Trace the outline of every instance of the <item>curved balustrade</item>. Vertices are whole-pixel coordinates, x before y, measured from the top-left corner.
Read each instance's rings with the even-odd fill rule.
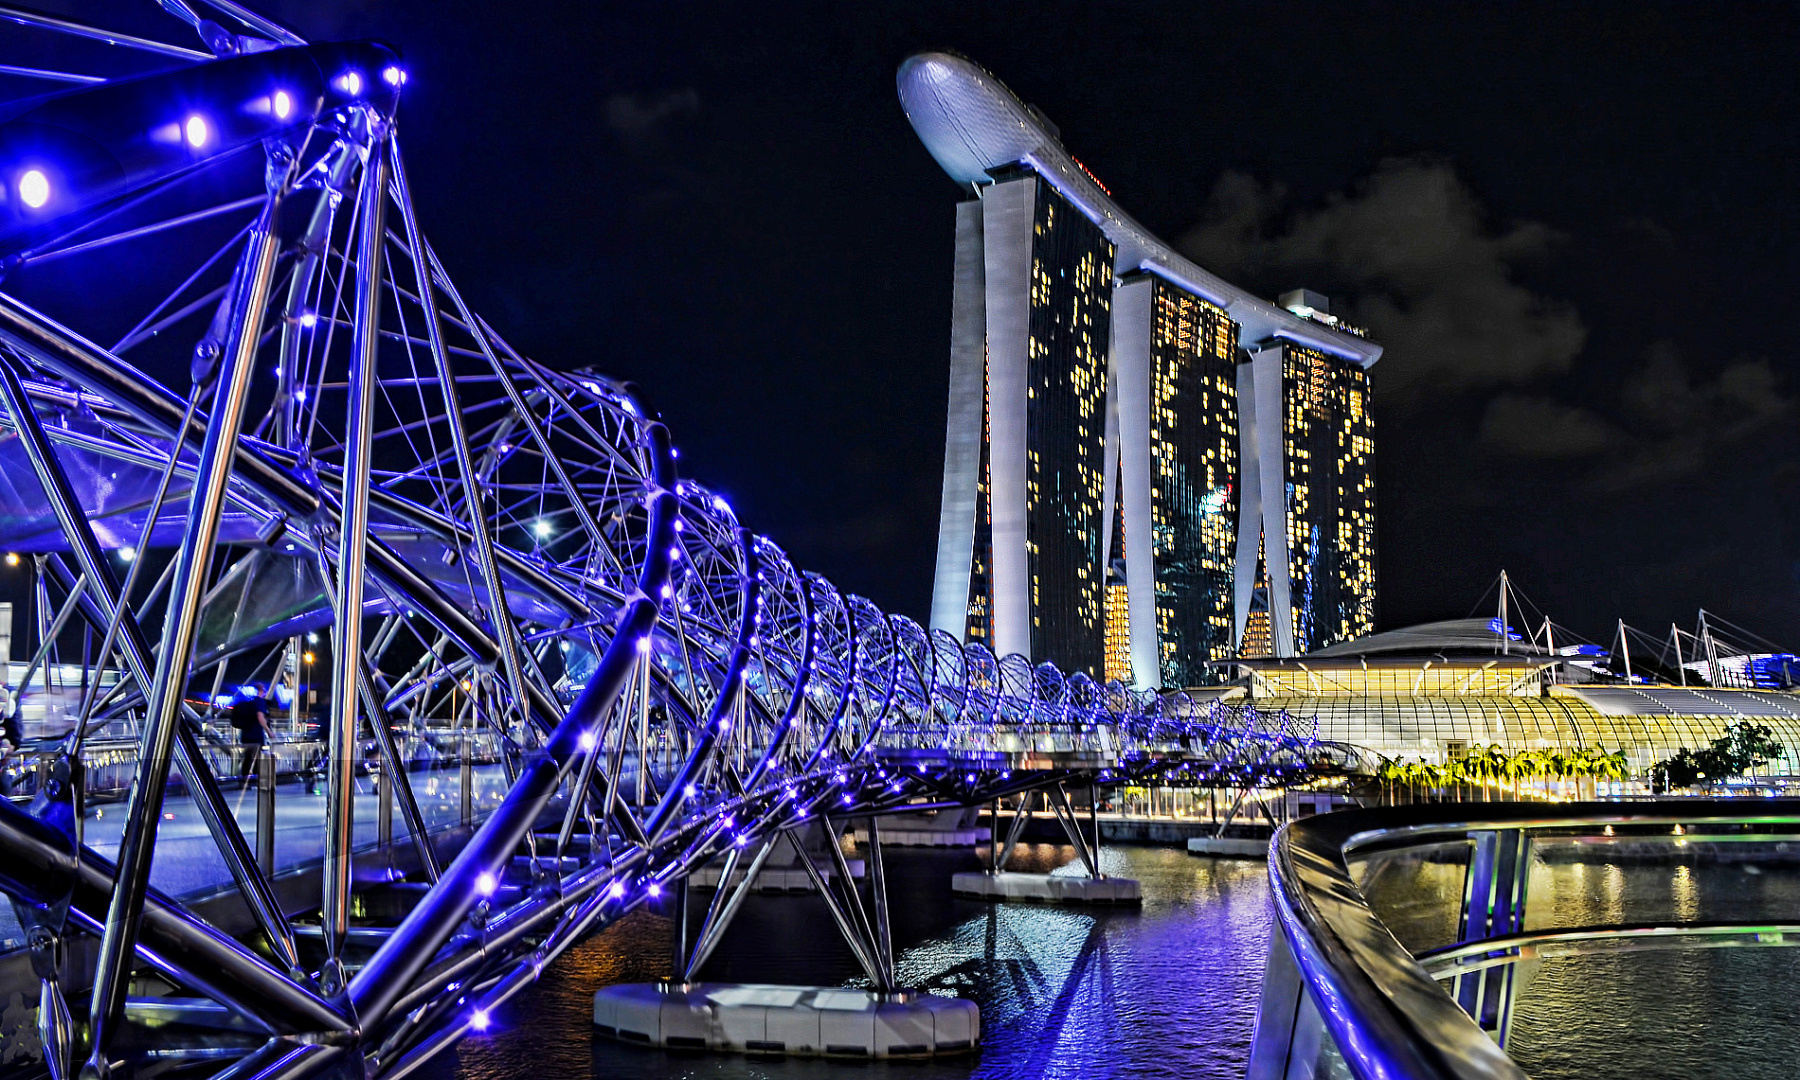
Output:
[[[29,809],[0,801],[0,890],[19,901],[34,946],[58,955],[75,935],[99,936],[90,981],[65,985],[55,964],[40,967],[43,1038],[57,1074],[110,1072],[134,971],[152,969],[180,993],[211,997],[247,1019],[241,1035],[163,1033],[162,1061],[193,1059],[236,1076],[296,1076],[334,1068],[399,1078],[484,1019],[564,949],[723,853],[760,851],[778,831],[829,815],[871,815],[906,806],[971,804],[1078,774],[1104,782],[1156,775],[1194,783],[1281,784],[1342,765],[1287,718],[1130,690],[934,633],[795,567],[776,543],[743,527],[723,498],[678,474],[669,433],[617,381],[527,360],[468,306],[420,228],[400,141],[406,71],[385,45],[314,45],[232,4],[217,21],[189,20],[203,50],[14,13],[27,30],[108,43],[94,63],[149,53],[159,71],[43,73],[84,84],[1,124],[0,425],[0,548],[29,555],[40,607],[57,611],[56,663],[70,650],[120,675],[46,744],[45,780]],[[240,829],[188,700],[237,681],[282,678],[314,635],[321,655],[310,681],[331,687],[320,719],[325,797],[318,907],[294,911]],[[509,785],[460,849],[439,851],[414,791],[407,740],[428,718],[491,744]],[[250,916],[229,935],[149,882],[165,800],[186,797]],[[408,904],[356,906],[358,746],[376,745],[381,789],[413,851]],[[86,741],[123,728],[138,732],[115,861],[77,844],[81,757],[113,751]],[[84,1044],[69,1017],[87,1014]]]
[[[1358,810],[1299,820],[1276,834],[1270,864],[1277,914],[1249,1071],[1250,1080],[1308,1080],[1317,1076],[1368,1080],[1523,1080],[1527,1073],[1506,1053],[1536,963],[1551,959],[1652,950],[1788,946],[1799,927],[1789,891],[1726,887],[1704,896],[1691,885],[1695,867],[1800,867],[1800,800],[1753,799],[1623,804],[1467,804]],[[1605,866],[1615,879],[1600,901],[1586,894],[1598,886],[1578,876],[1559,894],[1557,866]],[[1604,1001],[1633,1000],[1623,988],[1589,984],[1587,989]],[[1717,1038],[1735,1038],[1721,1017]]]

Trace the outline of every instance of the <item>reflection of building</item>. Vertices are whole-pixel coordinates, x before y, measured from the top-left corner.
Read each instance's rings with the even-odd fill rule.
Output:
[[[1369,629],[1374,608],[1372,451],[1365,374],[1382,349],[1328,315],[1324,304],[1277,306],[1224,282],[1174,252],[1121,211],[1094,177],[1064,150],[1054,129],[989,74],[961,57],[930,52],[901,66],[898,89],[909,119],[940,166],[976,196],[958,206],[949,421],[932,628],[1141,687],[1198,685],[1241,646],[1282,655]],[[1295,357],[1292,393],[1311,395],[1292,418],[1283,407],[1288,355]],[[1266,543],[1276,574],[1257,590],[1258,554]]]

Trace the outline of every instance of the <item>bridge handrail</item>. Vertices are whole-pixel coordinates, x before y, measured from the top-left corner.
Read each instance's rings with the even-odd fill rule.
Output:
[[[1526,1080],[1526,1074],[1442,987],[1427,966],[1435,957],[1409,952],[1375,913],[1349,864],[1359,853],[1430,846],[1493,831],[1551,830],[1578,835],[1613,828],[1692,828],[1697,825],[1777,826],[1800,831],[1800,800],[1688,800],[1666,804],[1544,804],[1418,805],[1359,810],[1301,819],[1282,828],[1271,843],[1270,876],[1277,918],[1248,1075],[1249,1080],[1278,1080],[1293,1075],[1289,1062],[1308,1071],[1327,1037],[1355,1080]],[[1483,941],[1501,949],[1518,945],[1519,933],[1471,936],[1445,957]],[[1685,933],[1705,933],[1707,924],[1680,927]],[[1620,926],[1612,931],[1644,933],[1643,929]],[[1580,928],[1591,937],[1598,928]]]

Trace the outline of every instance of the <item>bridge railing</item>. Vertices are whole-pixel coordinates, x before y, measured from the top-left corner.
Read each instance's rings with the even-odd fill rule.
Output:
[[[1302,819],[1280,830],[1271,847],[1270,873],[1277,914],[1249,1066],[1248,1080],[1525,1080],[1526,1072],[1507,1054],[1515,1008],[1528,992],[1535,967],[1519,961],[1606,951],[1785,945],[1800,931],[1784,894],[1742,889],[1704,890],[1671,887],[1711,862],[1745,866],[1800,863],[1800,800],[1747,799],[1651,804],[1462,804],[1369,809]],[[1630,880],[1609,892],[1603,905],[1557,890],[1559,867],[1597,863]]]
[[[501,761],[501,740],[491,729],[421,728],[395,735],[409,773],[490,765]],[[86,740],[82,745],[83,795],[90,802],[122,798],[136,776],[140,744],[137,739],[110,735]],[[0,786],[8,797],[20,802],[34,794],[40,777],[59,759],[62,739],[31,740],[0,763]],[[318,738],[277,734],[261,750],[273,759],[278,778],[309,777],[320,769],[325,750]],[[230,729],[210,726],[200,734],[203,754],[216,777],[230,777],[240,773],[244,748]],[[374,772],[378,763],[376,741],[371,737],[363,739],[355,752],[365,764],[365,771]],[[178,774],[170,783],[180,786]]]

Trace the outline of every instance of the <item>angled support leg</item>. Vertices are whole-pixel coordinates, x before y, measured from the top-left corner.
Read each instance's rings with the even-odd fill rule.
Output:
[[[729,856],[721,877],[720,886],[694,949],[693,955],[683,971],[683,981],[691,981],[697,975],[720,941],[741,907],[744,900],[753,890],[755,882],[775,847],[779,834],[771,834],[760,846],[741,883],[730,891],[729,899],[725,899],[730,878],[737,862]],[[736,856],[742,849],[734,847],[731,856]]]
[[[1099,878],[1097,862],[1089,848],[1073,810],[1061,785],[1057,784],[1046,788],[1047,795],[1061,825],[1091,877]]]
[[[235,451],[280,241],[276,218],[280,204],[279,187],[269,198],[245,252],[233,306],[231,347],[223,353],[216,394],[191,494],[184,540],[179,552],[156,673],[149,686],[149,705],[139,751],[139,766],[127,804],[117,878],[96,963],[90,1015],[92,1051],[82,1073],[91,1080],[108,1077],[110,1043],[122,1021],[125,996],[165,788],[171,764],[204,588],[210,571]]]
[[[322,926],[327,958],[321,977],[322,988],[332,996],[342,991],[346,982],[342,956],[348,934],[352,872],[354,769],[352,749],[356,738],[363,649],[362,633],[369,511],[370,462],[379,340],[388,158],[379,137],[371,147],[360,189],[355,295],[337,559],[337,600],[332,641],[332,713],[328,720],[327,807],[322,898]],[[371,714],[370,723],[380,725],[384,718]]]

